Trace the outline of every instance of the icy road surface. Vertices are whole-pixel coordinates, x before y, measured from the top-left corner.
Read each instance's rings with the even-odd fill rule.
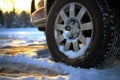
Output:
[[[35,28],[23,28],[19,29],[16,28],[12,29],[0,29],[0,80],[120,80],[120,65],[119,61],[111,67],[103,69],[94,69],[96,68],[85,69],[78,67],[76,68],[69,65],[65,65],[65,64],[59,62],[57,63],[53,61],[52,60],[49,51],[43,44],[46,44],[44,33],[40,32]],[[24,49],[25,47],[27,50],[26,52]],[[11,53],[6,53],[6,51],[8,51]],[[16,51],[16,50],[20,50],[21,51]],[[13,52],[10,50],[14,50]],[[37,46],[39,45],[40,47]],[[5,51],[2,51],[3,50]],[[22,51],[23,50],[25,51]]]

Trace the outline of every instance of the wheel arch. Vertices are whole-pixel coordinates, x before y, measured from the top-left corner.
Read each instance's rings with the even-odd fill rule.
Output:
[[[51,7],[55,1],[56,0],[46,0],[46,14],[48,14]]]

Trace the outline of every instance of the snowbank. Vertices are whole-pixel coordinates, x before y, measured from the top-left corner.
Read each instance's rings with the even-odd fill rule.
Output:
[[[27,65],[33,65],[41,68],[45,68],[56,72],[61,75],[59,75],[55,77],[51,77],[43,76],[39,77],[33,76],[19,77],[16,79],[29,80],[34,80],[38,79],[43,80],[119,80],[120,78],[120,64],[114,67],[107,69],[92,69],[94,68],[88,69],[84,69],[77,67],[79,68],[75,68],[71,66],[66,65],[61,63],[57,63],[53,61],[49,60],[49,58],[42,58],[38,59],[37,57],[33,55],[34,56],[24,55],[18,55],[12,56],[4,55],[0,55],[0,63],[8,63],[6,62],[13,63],[23,63]],[[15,79],[17,78],[11,77],[7,77],[7,78],[3,76],[1,76],[0,79],[4,79],[2,78],[9,79]]]

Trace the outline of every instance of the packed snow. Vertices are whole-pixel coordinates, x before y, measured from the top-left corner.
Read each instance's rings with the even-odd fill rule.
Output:
[[[82,43],[81,48],[78,52],[73,52],[72,50],[68,51],[64,51],[64,47],[62,46],[61,45],[59,49],[61,50],[59,51],[61,51],[67,56],[71,59],[78,58],[80,56],[84,56],[83,55],[85,51],[88,47],[90,43],[91,39],[92,38],[86,38],[86,45],[83,45]],[[81,58],[82,58],[83,57],[81,57]]]
[[[8,76],[0,75],[0,80],[120,80],[120,63],[118,63],[108,68],[102,69],[94,69],[96,68],[85,69],[78,67],[76,68],[69,65],[64,64],[59,62],[56,62],[52,61],[51,57],[46,48],[45,51],[42,51],[41,49],[41,53],[40,53],[38,58],[38,55],[36,53],[31,55],[32,54],[20,54],[12,55],[4,54],[0,54],[0,70],[2,69],[1,65],[5,63],[14,64],[25,64],[26,66],[26,67],[31,65],[35,67],[44,69],[44,72],[48,73],[46,72],[50,71],[54,72],[58,75],[54,76],[49,76],[44,74],[38,77],[33,74],[26,76],[16,76],[13,74],[15,76]],[[29,46],[29,44],[34,44],[39,45],[46,42],[45,39],[44,33],[40,32],[35,28],[25,28],[19,29],[13,28],[15,29],[0,29],[0,48],[2,48],[6,46],[21,46],[21,43],[23,47],[25,45]],[[16,68],[18,66],[13,66],[13,68]],[[47,55],[43,57],[42,56],[42,55]],[[19,75],[21,74],[17,74],[15,75]],[[22,69],[21,67],[20,69]]]

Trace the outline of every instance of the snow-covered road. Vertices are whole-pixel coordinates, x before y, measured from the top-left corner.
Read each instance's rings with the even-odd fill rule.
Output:
[[[48,49],[42,49],[44,50],[39,50],[39,51],[37,54],[36,51],[32,51],[27,53],[18,53],[14,55],[4,54],[3,55],[0,51],[0,80],[120,80],[120,64],[119,62],[112,66],[108,68],[102,69],[94,69],[96,68],[85,69],[78,67],[76,68],[69,65],[64,64],[59,62],[56,62],[52,61],[50,54]],[[0,30],[0,47],[1,49],[7,47],[5,46],[10,46],[6,48],[18,46],[18,50],[20,46],[28,46],[32,45],[33,46],[40,45],[44,43],[45,45],[45,40],[44,33],[39,32],[37,29],[33,28],[34,29],[30,28],[25,29],[21,28],[23,29],[10,29],[12,30],[6,29]],[[27,32],[28,33],[25,33],[23,32]],[[22,37],[21,38],[21,33],[22,35]],[[17,34],[19,33],[20,35]],[[27,35],[24,35],[25,34]]]

